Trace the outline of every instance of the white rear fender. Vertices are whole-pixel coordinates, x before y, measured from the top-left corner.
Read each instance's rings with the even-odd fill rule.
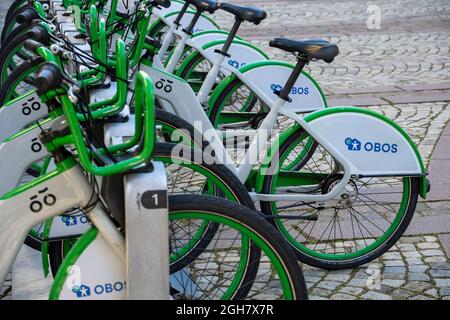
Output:
[[[364,109],[352,107],[335,107],[313,113],[306,116],[305,120],[311,125],[315,132],[324,138],[340,152],[351,164],[355,174],[365,176],[424,176],[425,172],[421,157],[416,147],[409,137],[399,126],[380,114]]]
[[[248,64],[239,69],[240,75],[233,75],[224,79],[220,85],[215,90],[210,101],[210,106],[220,95],[221,91],[237,77],[253,86],[253,90],[267,105],[272,105],[279,97],[273,92],[277,90],[281,91],[295,67],[290,64],[278,61],[269,60],[267,61],[260,61]],[[314,79],[308,74],[304,72],[299,78],[291,91],[290,97],[293,101],[285,105],[288,109],[297,113],[316,111],[327,107],[327,103],[320,87]]]

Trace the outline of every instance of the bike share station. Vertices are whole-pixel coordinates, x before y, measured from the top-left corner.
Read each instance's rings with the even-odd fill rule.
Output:
[[[418,149],[403,129],[379,113],[355,107],[329,107],[320,85],[303,69],[316,61],[333,62],[340,49],[329,41],[274,38],[269,46],[295,55],[296,64],[271,60],[265,52],[237,35],[244,22],[259,25],[268,15],[263,9],[207,0],[141,0],[126,4],[116,0],[15,0],[3,30],[0,66],[0,142],[0,284],[12,268],[13,278],[12,298],[78,300],[113,299],[149,300],[307,299],[306,283],[299,262],[323,269],[351,269],[378,258],[399,240],[411,220],[419,197],[425,198],[430,186]],[[210,15],[220,10],[234,20],[230,31],[222,30]],[[234,161],[228,142],[244,138],[245,152],[241,160]],[[35,280],[34,288],[30,288],[30,265],[47,277],[47,281]],[[37,253],[15,259],[24,242]],[[279,117],[291,121],[287,128],[281,128]],[[387,211],[385,218],[373,207]],[[271,135],[274,130],[280,130],[275,140]],[[361,223],[362,217],[376,227]],[[263,290],[270,288],[276,293],[269,295]],[[338,211],[345,227],[340,228]]]

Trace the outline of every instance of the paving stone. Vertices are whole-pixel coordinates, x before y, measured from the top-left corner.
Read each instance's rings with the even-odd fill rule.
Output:
[[[347,285],[357,287],[365,287],[367,284],[367,278],[365,279],[355,279],[357,278],[350,280],[347,284]]]
[[[308,293],[313,296],[330,297],[334,292],[331,290],[326,289],[322,288],[314,288]]]
[[[408,276],[408,281],[428,281],[430,280],[430,276],[424,273],[409,273]]]
[[[333,295],[330,298],[334,300],[355,300],[358,298],[356,297],[348,294],[342,293],[337,293]]]
[[[404,252],[403,255],[407,258],[420,258],[421,256],[421,254],[417,251],[407,251],[409,252]]]
[[[450,270],[450,264],[448,263],[430,263],[429,265],[431,269],[440,270]]]
[[[305,276],[305,280],[309,282],[314,283],[314,284],[320,281],[323,278],[319,277]]]
[[[408,267],[408,271],[412,273],[417,273],[424,272],[430,268],[428,265],[413,265]]]
[[[448,260],[443,256],[435,256],[431,257],[426,257],[424,260],[425,263],[442,262],[446,262]]]
[[[339,293],[343,293],[352,295],[357,296],[361,294],[364,290],[363,288],[359,287],[345,286],[338,290]]]
[[[309,276],[314,277],[319,277],[321,278],[327,274],[327,272],[323,270],[315,269],[311,270],[305,270],[304,272],[304,276],[307,277]]]
[[[314,287],[316,283],[309,282],[306,280],[305,279],[307,289],[309,290],[313,288]]]
[[[384,268],[383,273],[384,274],[389,273],[393,273],[397,274],[402,273],[404,273],[408,270],[404,267],[398,266],[388,266]]]
[[[441,288],[444,287],[450,287],[450,279],[434,279],[435,282],[437,287]]]
[[[384,279],[383,281],[382,279],[382,284],[391,287],[398,288],[402,286],[405,282],[404,280],[398,280],[388,279]]]
[[[274,299],[274,295],[270,293],[263,293],[253,296],[253,299],[258,300],[270,300]]]
[[[444,256],[444,254],[441,250],[437,250],[431,249],[433,250],[423,250],[422,249],[421,254],[427,257],[440,256]]]
[[[437,237],[433,236],[425,236],[424,239],[426,242],[435,242],[437,241]]]
[[[415,295],[417,296],[413,296],[409,299],[412,300],[433,300],[432,298],[422,295]]]
[[[392,297],[388,295],[374,291],[369,291],[367,292],[361,296],[361,298],[369,300],[392,300]]]
[[[443,287],[439,289],[440,294],[443,296],[450,295],[450,287]]]
[[[431,296],[432,296],[436,298],[439,297],[439,293],[438,293],[437,289],[433,288],[433,289],[428,290],[423,293]]]
[[[386,252],[388,253],[383,254],[382,258],[384,259],[382,260],[401,260],[402,258],[401,254],[397,252]]]
[[[422,259],[416,258],[409,258],[405,259],[405,261],[408,266],[408,268],[411,268],[411,266],[422,266],[423,264],[423,263]]]
[[[410,281],[403,287],[404,289],[417,292],[422,292],[430,288],[430,286],[431,286],[429,282],[414,281]]]
[[[409,290],[401,289],[395,289],[391,294],[392,298],[396,300],[405,300],[410,298],[412,294],[411,293]]]
[[[386,267],[401,267],[405,266],[405,262],[404,264],[403,260],[386,260],[384,263]]]
[[[353,278],[358,279],[366,279],[372,274],[368,273],[368,269],[360,269],[362,270],[358,270],[353,276]]]
[[[430,275],[434,277],[441,278],[450,278],[450,270],[436,270],[432,269],[431,271],[430,269]]]
[[[397,246],[405,255],[405,252],[410,251],[416,251],[416,249],[414,245],[412,244],[400,243],[402,244],[398,244]]]
[[[440,234],[439,237],[439,239],[444,249],[447,256],[448,257],[450,257],[450,234]],[[446,126],[449,128],[450,128],[450,126]]]
[[[342,283],[334,281],[322,281],[318,283],[316,287],[330,290],[334,290],[338,287],[342,285]]]
[[[419,243],[422,239],[421,237],[402,237],[399,242],[402,244],[415,244]]]
[[[345,282],[349,280],[351,276],[348,274],[338,274],[330,273],[323,279],[328,280],[340,282]]]
[[[402,280],[405,279],[406,275],[405,273],[383,273],[382,276],[383,280],[384,279]]]
[[[417,244],[417,247],[420,249],[439,249],[439,245],[438,243],[434,243],[424,242],[426,243],[421,243]]]

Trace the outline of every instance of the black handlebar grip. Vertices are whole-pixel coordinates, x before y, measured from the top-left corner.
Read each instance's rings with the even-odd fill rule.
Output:
[[[39,24],[38,24],[34,26],[25,34],[28,39],[36,41],[41,43],[47,46],[50,45],[50,38],[48,30],[43,26]]]
[[[57,88],[61,85],[63,77],[59,68],[55,63],[48,62],[42,65],[39,70],[38,74],[32,84],[36,87],[38,94],[42,94]]]
[[[37,41],[29,39],[28,39],[24,41],[24,45],[25,49],[35,54],[37,54],[37,49],[44,46],[45,45]]]
[[[16,16],[16,20],[18,24],[30,24],[33,20],[41,18],[40,17],[38,13],[37,13],[35,9],[30,7],[26,9],[21,12]]]

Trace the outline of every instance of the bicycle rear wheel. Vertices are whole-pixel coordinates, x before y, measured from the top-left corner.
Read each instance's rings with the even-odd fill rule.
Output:
[[[419,178],[395,176],[365,176],[351,178],[346,187],[348,196],[341,201],[329,204],[299,201],[261,202],[261,208],[264,214],[271,216],[273,223],[289,243],[300,261],[319,268],[332,269],[354,268],[374,260],[390,249],[404,233],[414,215],[419,193]],[[299,193],[306,194],[327,194],[341,181],[344,172],[339,163],[319,144],[314,153],[300,169],[295,171],[285,169],[305,150],[304,142],[308,136],[302,128],[298,127],[285,142],[280,145],[277,155],[270,164],[270,168],[283,168],[276,170],[265,176],[262,193],[267,194]]]

